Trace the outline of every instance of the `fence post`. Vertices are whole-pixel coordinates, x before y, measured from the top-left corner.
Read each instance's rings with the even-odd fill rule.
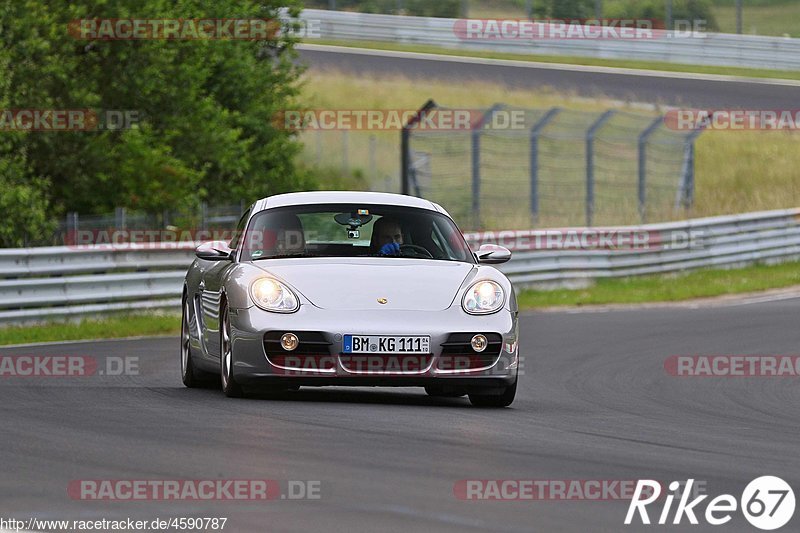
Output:
[[[372,183],[376,176],[376,148],[377,140],[375,134],[370,134],[369,141],[369,183]]]
[[[343,171],[345,174],[349,173],[349,160],[348,156],[349,146],[349,139],[348,130],[345,129],[341,132],[342,136],[342,161]]]
[[[77,242],[78,234],[77,236],[79,221],[79,216],[77,212],[68,212],[66,216],[66,233],[67,239],[71,239],[75,242]]]
[[[472,177],[472,212],[475,229],[479,229],[480,225],[480,191],[481,187],[480,164],[480,141],[484,126],[491,119],[495,112],[504,107],[500,104],[495,104],[490,108],[472,128],[471,135],[472,144],[471,149]]]
[[[410,162],[410,135],[411,129],[420,119],[423,114],[438,106],[431,98],[423,106],[409,121],[401,130],[401,193],[405,195],[410,195],[410,182],[409,178]]]
[[[646,223],[646,146],[650,136],[654,133],[663,121],[663,117],[659,116],[639,135],[638,142],[638,204],[640,216],[640,221],[642,224]]]
[[[532,126],[530,133],[530,159],[529,163],[530,169],[530,207],[534,223],[538,222],[539,208],[538,181],[538,169],[539,165],[538,150],[538,142],[542,131],[556,116],[562,110],[558,106],[550,109],[547,113]]]
[[[681,205],[685,208],[689,208],[693,205],[695,182],[695,142],[697,138],[702,132],[702,127],[691,132],[686,138],[684,142],[684,162],[681,183],[678,190],[675,201],[675,209],[677,210]]]
[[[666,4],[665,8],[666,16],[665,18],[666,22],[666,31],[674,31],[672,16],[673,4],[672,0],[665,0]]]
[[[115,227],[118,229],[125,229],[126,225],[126,211],[124,207],[115,207]]]
[[[743,12],[742,14],[743,5],[742,0],[736,0],[736,34],[743,34]]]
[[[616,110],[607,110],[588,128],[586,136],[586,225],[592,227],[594,210],[594,140],[596,133],[616,112]]]

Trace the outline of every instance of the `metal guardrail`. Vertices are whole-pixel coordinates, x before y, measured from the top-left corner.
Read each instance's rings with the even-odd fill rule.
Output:
[[[113,311],[130,311],[152,309],[180,310],[180,297],[183,278],[194,256],[195,245],[191,243],[171,243],[163,245],[69,246],[11,249],[0,249],[0,324],[34,322],[49,319],[95,315]]]
[[[772,263],[800,259],[800,209],[793,209],[708,218],[614,229],[618,231],[639,231],[649,234],[654,244],[643,249],[618,250],[608,249],[586,250],[517,250],[509,263],[500,267],[517,288],[528,286],[559,286],[582,285],[593,279],[676,272],[707,267],[737,267],[759,262]],[[500,232],[485,232],[464,235],[471,244],[488,243],[506,244],[510,239],[512,243],[519,232],[506,232],[505,238]],[[680,242],[674,243],[674,236],[680,236]],[[694,244],[684,244],[693,239]]]
[[[456,19],[371,14],[307,9],[302,12],[301,17],[313,36],[323,39],[351,41],[376,41],[409,44],[431,45],[469,51],[492,51],[525,54],[560,55],[653,61],[702,65],[729,66],[791,70],[800,68],[800,39],[713,33],[685,35],[680,33],[655,30],[653,39],[505,39],[489,40],[465,39],[456,28]]]
[[[183,277],[194,256],[192,243],[172,243],[159,247],[135,245],[82,248],[56,247],[18,249],[0,249],[0,324],[42,321],[48,319],[102,314],[113,311],[155,309],[179,310]],[[800,208],[614,229],[647,232],[657,245],[637,250],[569,250],[515,249],[513,259],[500,267],[518,288],[527,286],[583,284],[594,278],[620,277],[681,271],[704,267],[731,267],[755,263],[800,260]],[[536,232],[501,231],[465,234],[467,239],[473,246],[483,242],[514,243],[521,234],[527,237]],[[657,243],[671,243],[673,235],[690,235],[698,238],[694,246],[683,247],[663,246]]]

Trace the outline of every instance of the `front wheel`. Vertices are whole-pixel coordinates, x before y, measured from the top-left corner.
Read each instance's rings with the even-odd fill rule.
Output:
[[[183,299],[181,329],[181,375],[183,384],[189,388],[194,388],[199,386],[203,383],[201,371],[195,369],[191,353],[190,325],[189,304],[188,300],[185,296]]]
[[[222,390],[227,397],[239,398],[243,396],[243,392],[241,386],[235,382],[233,374],[233,359],[230,322],[227,305],[225,305],[221,313],[220,320],[220,362],[221,382]]]
[[[507,407],[514,401],[517,387],[518,378],[516,378],[513,384],[507,387],[503,393],[498,395],[493,395],[469,394],[469,398],[472,405],[478,407]]]

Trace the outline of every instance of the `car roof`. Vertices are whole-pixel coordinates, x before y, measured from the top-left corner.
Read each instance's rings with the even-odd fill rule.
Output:
[[[254,203],[254,212],[272,208],[298,205],[351,203],[360,204],[380,204],[418,208],[446,213],[440,206],[422,198],[392,193],[356,191],[311,191],[280,194],[264,198]]]

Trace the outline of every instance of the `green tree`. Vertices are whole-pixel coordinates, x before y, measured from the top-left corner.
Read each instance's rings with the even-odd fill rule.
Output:
[[[3,215],[0,219],[0,247],[15,247],[26,246],[44,238],[54,229],[54,225],[50,220],[49,205],[46,195],[48,185],[47,180],[37,177],[33,174],[28,163],[25,142],[27,133],[0,130],[0,211]],[[0,110],[7,109],[11,90],[12,66],[11,58],[6,50],[0,48]]]
[[[281,109],[297,107],[299,68],[294,60],[293,46],[297,39],[285,30],[260,41],[230,40],[87,40],[74,38],[68,31],[68,21],[79,19],[255,18],[277,20],[279,7],[288,6],[289,25],[297,28],[298,0],[139,0],[78,0],[71,2],[31,0],[17,0],[0,6],[0,48],[9,65],[3,76],[7,97],[2,108],[127,110],[138,114],[138,122],[130,129],[71,132],[0,132],[0,174],[33,188],[49,182],[46,190],[58,213],[74,210],[84,213],[108,212],[117,205],[153,211],[196,206],[199,201],[232,202],[312,186],[307,173],[297,171],[292,162],[300,147],[293,134],[273,126],[271,118]],[[14,160],[15,154],[24,154],[24,160]]]

